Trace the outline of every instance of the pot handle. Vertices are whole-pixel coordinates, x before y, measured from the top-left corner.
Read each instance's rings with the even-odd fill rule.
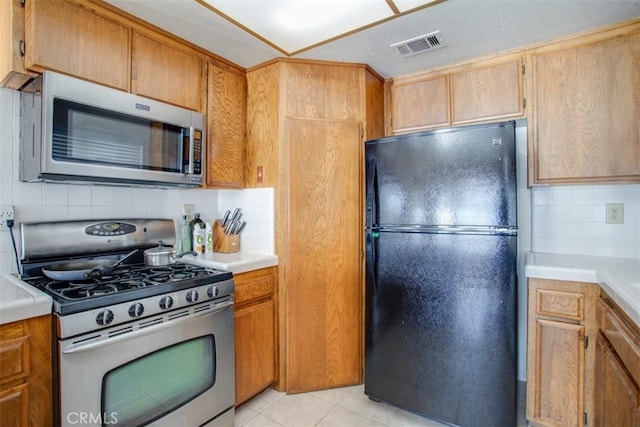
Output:
[[[197,252],[195,251],[187,251],[176,255],[172,255],[173,258],[176,259],[182,258],[183,256],[188,255],[197,256]]]

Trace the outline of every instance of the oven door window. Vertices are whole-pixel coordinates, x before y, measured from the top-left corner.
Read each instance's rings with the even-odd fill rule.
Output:
[[[130,168],[174,172],[181,172],[183,163],[183,128],[168,124],[105,110],[60,99],[54,99],[52,155],[54,160]]]
[[[216,359],[214,335],[206,335],[161,349],[111,370],[103,377],[102,404],[103,414],[113,420],[117,419],[118,425],[145,425],[182,406],[212,387],[215,383]]]

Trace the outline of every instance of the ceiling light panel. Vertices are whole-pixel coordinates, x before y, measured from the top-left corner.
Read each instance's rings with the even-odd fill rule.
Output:
[[[322,42],[353,31],[377,21],[385,19],[393,15],[385,0],[221,0],[203,0],[213,8],[250,30],[258,36],[286,53],[292,53]]]
[[[401,13],[404,13],[413,9],[419,8],[428,5],[428,4],[437,2],[437,0],[392,0],[393,2]]]

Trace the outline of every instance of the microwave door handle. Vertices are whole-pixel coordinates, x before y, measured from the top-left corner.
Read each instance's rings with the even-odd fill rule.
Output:
[[[181,152],[182,160],[181,158],[181,163],[183,166],[183,174],[193,174],[194,164],[193,160],[194,152],[194,127],[183,128],[183,149]],[[187,154],[188,158],[186,163],[184,157],[185,155],[184,144],[188,144],[188,152]]]
[[[190,174],[194,174],[194,170],[195,166],[194,162],[195,160],[194,155],[195,157],[195,129],[193,126],[189,128],[189,168],[188,173]]]

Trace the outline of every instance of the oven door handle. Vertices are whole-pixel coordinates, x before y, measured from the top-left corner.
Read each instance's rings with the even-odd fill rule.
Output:
[[[154,333],[170,324],[172,326],[176,326],[190,321],[197,317],[201,317],[207,315],[212,315],[220,311],[225,308],[234,304],[234,300],[230,300],[215,304],[214,308],[210,311],[202,311],[172,320],[168,322],[163,322],[147,327],[100,340],[100,341],[79,345],[62,351],[62,354],[73,354],[92,350],[116,343],[125,341]]]

